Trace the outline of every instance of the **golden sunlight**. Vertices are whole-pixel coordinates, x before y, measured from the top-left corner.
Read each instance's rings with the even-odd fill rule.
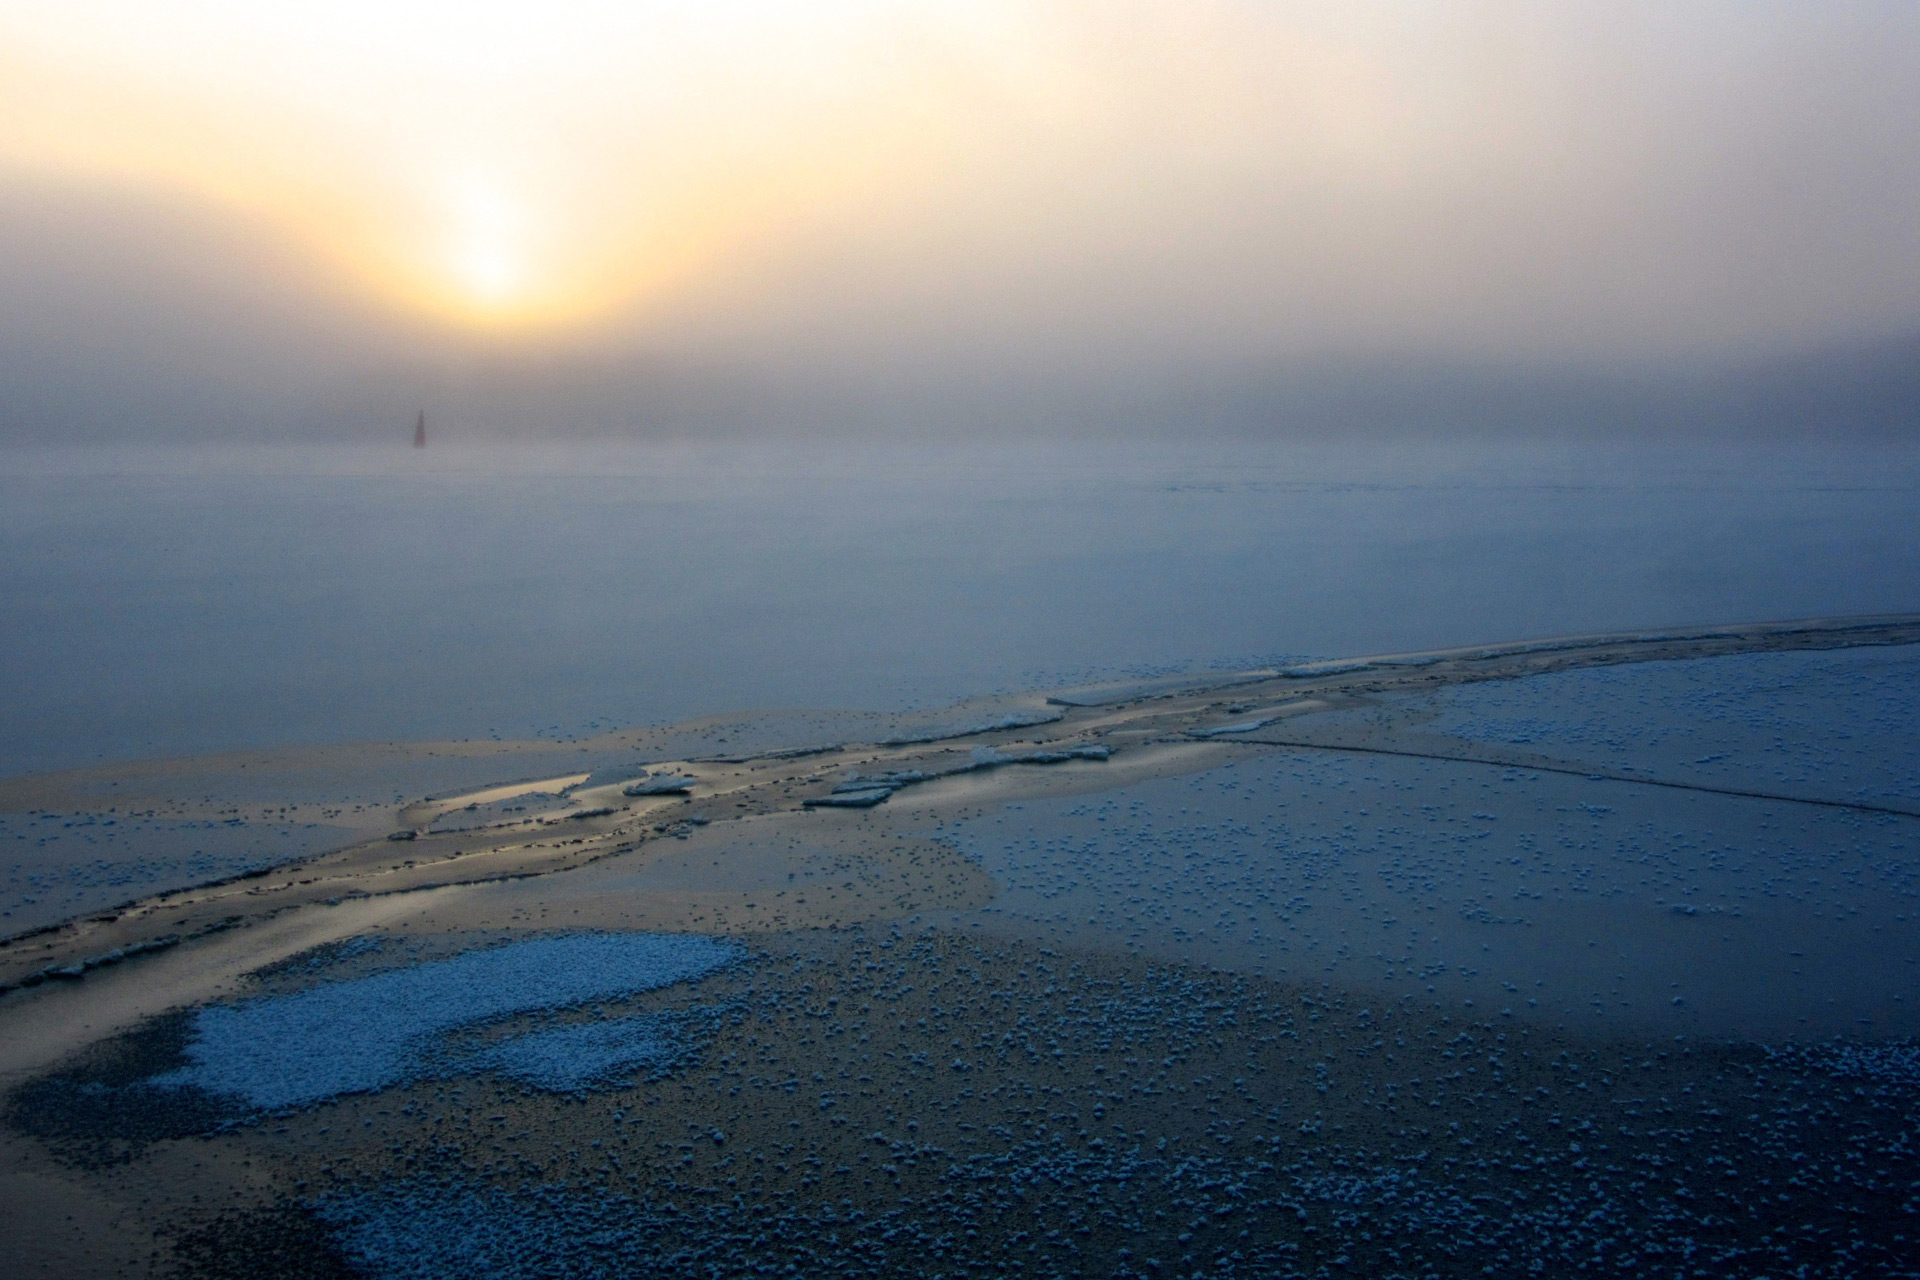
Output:
[[[493,185],[478,181],[468,184],[454,202],[449,262],[451,273],[479,307],[508,309],[526,284],[525,246],[509,200]]]
[[[866,199],[937,169],[986,93],[1006,84],[1029,41],[996,6],[842,0],[716,0],[702,4],[478,0],[345,0],[326,6],[229,0],[19,0],[0,9],[0,167],[131,183],[266,217],[363,288],[407,307],[482,326],[567,323],[602,315],[682,280],[719,254],[793,230],[820,204]]]
[[[937,287],[963,306],[988,280],[1051,279],[1055,298],[1073,294],[1061,272],[1080,271],[1090,297],[1126,274],[1144,288],[1157,272],[1217,294],[1263,277],[1304,278],[1326,303],[1281,308],[1315,335],[1383,289],[1420,324],[1461,279],[1476,279],[1473,254],[1420,241],[1437,222],[1409,210],[1464,208],[1555,151],[1551,113],[1515,107],[1516,79],[1466,57],[1436,57],[1450,20],[1382,1],[1333,7],[1244,0],[1111,0],[1098,6],[1023,0],[342,0],[327,5],[261,0],[9,0],[0,7],[0,170],[155,192],[276,229],[332,279],[401,312],[488,331],[568,330],[623,321],[677,334],[720,309],[811,333],[851,279],[903,296],[894,314],[920,315],[911,290]],[[1395,228],[1403,251],[1386,267],[1375,226]],[[1285,291],[1247,284],[1256,312]]]

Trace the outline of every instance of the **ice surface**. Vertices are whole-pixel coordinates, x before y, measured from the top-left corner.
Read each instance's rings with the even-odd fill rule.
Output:
[[[648,777],[648,768],[643,764],[635,763],[627,765],[612,766],[595,770],[582,781],[577,789],[589,789]]]
[[[1188,736],[1202,739],[1250,733],[1265,727],[1274,721],[1272,717],[1264,717],[1239,721],[1221,725],[1187,730]]]
[[[1438,696],[1439,715],[1427,728],[1435,732],[1655,777],[1809,797],[1869,801],[1920,810],[1920,646],[1747,654],[1705,659],[1586,668],[1510,681],[1458,686]]]
[[[1187,730],[1188,736],[1203,739],[1252,733],[1293,715],[1327,706],[1323,701],[1306,699],[1260,709],[1248,718],[1220,725],[1196,728]],[[1243,713],[1247,708],[1237,706],[1228,708],[1230,713]]]
[[[874,775],[856,776],[832,787],[832,794],[854,793],[881,789],[896,789],[926,780],[931,775],[919,770],[906,770]]]
[[[515,1036],[465,1059],[465,1068],[496,1071],[553,1092],[576,1092],[614,1079],[636,1067],[668,1063],[684,1050],[679,1021],[659,1015],[636,1016],[563,1026]]]
[[[1272,672],[1223,672],[1197,672],[1117,685],[1099,686],[1084,690],[1069,690],[1049,696],[1047,702],[1064,707],[1102,707],[1158,696],[1255,683],[1271,678]]]
[[[995,765],[1004,764],[1049,765],[1079,760],[1103,761],[1110,758],[1111,749],[1102,744],[1083,744],[1064,748],[1033,751],[1004,755],[987,763]]]
[[[989,721],[957,721],[932,726],[911,735],[890,737],[881,740],[880,746],[900,746],[937,742],[954,738],[1012,729],[1032,727],[1054,723],[1064,718],[1066,712],[1058,710],[1033,709],[1013,712]]]
[[[349,833],[340,827],[318,824],[269,824],[215,819],[179,821],[122,814],[50,813],[0,814],[0,901],[0,937],[119,905],[164,890],[221,879],[304,857],[341,844]]]
[[[658,774],[638,779],[622,788],[623,794],[630,797],[655,796],[686,793],[698,780],[687,776],[667,774]]]
[[[1863,1080],[1878,1086],[1920,1086],[1920,1045],[1910,1041],[1880,1044],[1836,1040],[1828,1043],[1768,1047],[1769,1059],[1786,1069],[1821,1071],[1839,1078]]]
[[[444,833],[476,830],[498,825],[536,822],[543,818],[557,817],[570,811],[570,802],[559,794],[546,792],[526,792],[491,802],[471,804],[437,815],[428,828],[431,833]]]
[[[637,994],[708,973],[743,955],[734,944],[698,935],[586,934],[524,941],[315,987],[301,992],[203,1008],[195,1016],[186,1067],[155,1078],[154,1084],[190,1086],[235,1097],[260,1110],[296,1107],[349,1093],[366,1092],[445,1070],[472,1069],[475,1060],[449,1054],[443,1039],[450,1031],[515,1015]],[[491,1049],[503,1067],[568,1079],[620,1052],[621,1032],[596,1043],[591,1032],[534,1032],[532,1044]],[[583,1066],[568,1066],[572,1053]]]
[[[1101,795],[1032,801],[935,828],[982,862],[1004,891],[976,920],[1025,935],[1128,949],[1489,1014],[1528,1017],[1609,1034],[1644,1031],[1763,1036],[1920,1032],[1920,999],[1911,994],[1913,966],[1920,961],[1920,822],[1906,818],[1695,793],[1515,769],[1391,757],[1285,752],[1187,777],[1151,780]]]
[[[0,466],[0,583],[9,625],[0,634],[0,774],[276,743],[579,735],[596,725],[657,724],[748,706],[930,707],[1001,690],[1091,684],[1162,666],[1248,668],[1285,654],[1364,655],[1631,627],[1911,609],[1920,572],[1920,494],[1912,451],[1821,446],[1804,450],[1472,445],[1351,449],[1302,444],[909,448],[860,451],[858,465],[805,463],[778,449],[549,448],[539,469],[515,452],[173,453],[159,466],[116,454],[12,451]],[[631,549],[671,545],[670,562]]]
[[[1006,765],[1049,765],[1078,760],[1107,760],[1110,756],[1110,749],[1103,744],[1081,744],[1068,747],[1021,752],[1004,752],[992,747],[976,747],[971,751],[969,763],[946,771],[947,775],[996,768]]]
[[[881,803],[896,791],[921,782],[1010,765],[1050,765],[1079,760],[1105,761],[1110,757],[1110,748],[1101,744],[1078,744],[1070,747],[1011,753],[987,746],[974,747],[965,762],[927,770],[910,770],[863,776],[856,775],[834,786],[828,796],[804,800],[805,807],[865,808]]]
[[[803,802],[806,808],[868,808],[879,804],[893,794],[894,787],[865,787],[843,792],[837,788],[828,796],[808,798]]]

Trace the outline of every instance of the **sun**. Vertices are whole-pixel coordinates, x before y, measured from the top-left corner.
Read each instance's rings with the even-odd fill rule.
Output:
[[[331,277],[381,304],[467,328],[561,330],[626,316],[716,279],[721,289],[864,210],[924,208],[923,191],[953,182],[952,154],[972,154],[982,103],[1023,101],[1022,23],[980,18],[1023,0],[706,0],[340,0],[321,6],[266,0],[7,0],[0,4],[0,184],[13,170],[150,189],[270,228]]]
[[[470,308],[482,313],[505,314],[526,301],[529,279],[526,215],[495,180],[469,179],[456,188],[450,204],[446,266],[451,280]]]

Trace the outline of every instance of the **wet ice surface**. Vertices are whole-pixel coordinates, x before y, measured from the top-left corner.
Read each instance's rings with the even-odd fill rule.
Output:
[[[656,1021],[536,1031],[487,1048],[464,1051],[446,1042],[447,1033],[517,1015],[632,995],[708,973],[740,957],[734,945],[697,935],[595,934],[518,942],[351,979],[327,982],[303,991],[205,1007],[193,1019],[187,1066],[153,1079],[155,1086],[188,1086],[266,1110],[303,1106],[345,1094],[371,1092],[420,1077],[492,1068],[549,1087],[576,1089],[618,1070],[667,1056],[668,1026]]]
[[[1900,647],[1769,653],[1579,669],[1511,681],[1456,686],[1436,698],[1439,714],[1426,728],[1435,732],[1667,779],[1800,796],[1876,802],[1920,811],[1920,648]]]
[[[341,844],[343,829],[322,824],[276,825],[219,820],[176,821],[99,813],[0,814],[0,937],[116,906],[154,893],[224,878],[301,857]]]
[[[932,833],[952,836],[1000,882],[1005,892],[980,918],[996,929],[1091,945],[1124,945],[1157,956],[1378,993],[1384,999],[1610,1035],[1630,1032],[1742,1037],[1912,1034],[1920,1025],[1920,820],[1718,796],[1513,769],[1389,757],[1286,753],[1261,757],[1192,777],[1154,780],[1100,796],[1045,800],[963,819]]]

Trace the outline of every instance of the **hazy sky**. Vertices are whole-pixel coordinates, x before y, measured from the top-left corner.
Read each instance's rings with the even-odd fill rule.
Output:
[[[1290,388],[1446,376],[1512,382],[1519,400],[1597,378],[1717,377],[1858,351],[1898,368],[1920,330],[1920,9],[1912,3],[1587,3],[885,0],[538,1],[0,0],[0,432],[58,436],[195,418],[241,428],[379,422],[430,396],[498,429],[670,418],[683,423],[832,410],[851,388],[909,415],[916,399],[996,414],[1078,401],[1081,417],[1197,397],[1255,415]]]

